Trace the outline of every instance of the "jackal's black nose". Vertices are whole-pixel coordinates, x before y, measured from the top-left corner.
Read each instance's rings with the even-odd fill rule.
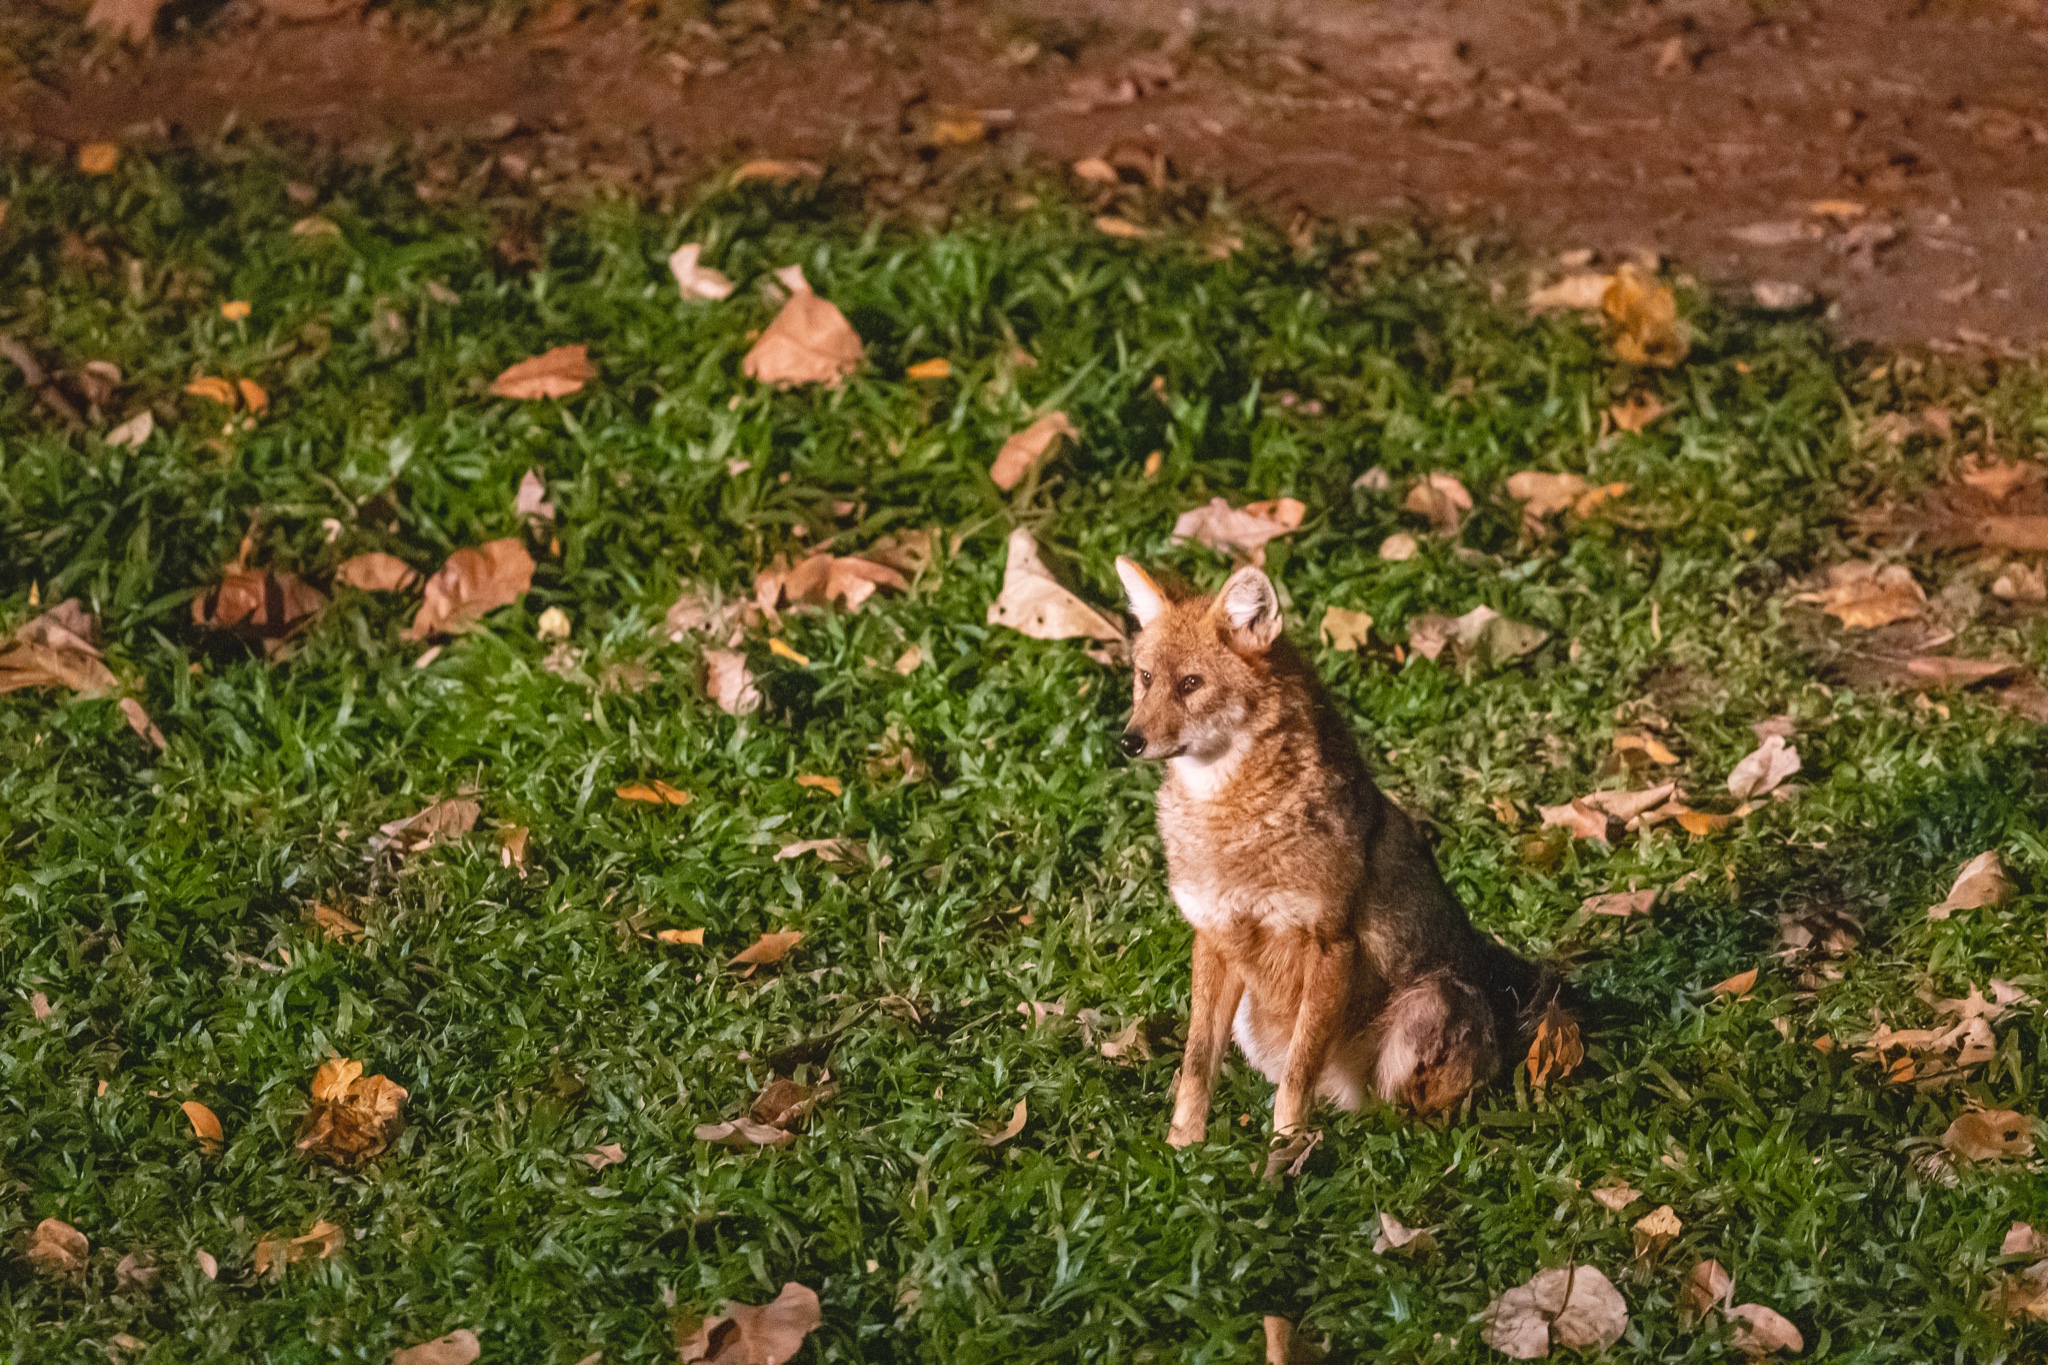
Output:
[[[1120,740],[1120,747],[1125,755],[1132,758],[1138,757],[1143,753],[1147,742],[1145,736],[1139,730],[1131,729],[1124,732]]]

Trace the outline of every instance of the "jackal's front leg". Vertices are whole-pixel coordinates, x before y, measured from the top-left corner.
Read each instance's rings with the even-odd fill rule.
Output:
[[[1194,944],[1190,1023],[1168,1142],[1177,1148],[1203,1140],[1214,1081],[1230,1041],[1230,1030],[1244,988],[1242,978],[1209,937],[1197,931]]]
[[[1291,1135],[1303,1125],[1337,1031],[1348,1009],[1357,950],[1355,941],[1345,936],[1327,943],[1315,942],[1307,947],[1300,1003],[1274,1105],[1274,1133]]]

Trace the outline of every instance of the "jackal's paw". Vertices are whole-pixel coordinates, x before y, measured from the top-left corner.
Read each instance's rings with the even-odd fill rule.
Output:
[[[1167,1140],[1170,1145],[1176,1148],[1182,1148],[1204,1141],[1205,1135],[1206,1123],[1175,1123],[1170,1128]]]

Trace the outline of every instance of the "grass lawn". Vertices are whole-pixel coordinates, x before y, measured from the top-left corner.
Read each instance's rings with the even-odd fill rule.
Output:
[[[108,665],[164,733],[161,752],[131,730],[115,701],[28,689],[0,698],[0,1349],[6,1361],[387,1360],[394,1348],[467,1326],[491,1363],[672,1360],[678,1320],[804,1282],[824,1303],[806,1361],[1253,1360],[1267,1311],[1352,1360],[1495,1360],[1475,1317],[1500,1291],[1567,1260],[1603,1268],[1633,1315],[1611,1359],[1739,1359],[1725,1324],[1681,1325],[1682,1278],[1704,1256],[1803,1330],[1807,1359],[1953,1361],[2038,1357],[2048,1336],[1986,1303],[2026,1258],[1999,1255],[2014,1220],[2048,1224],[2048,1189],[2026,1161],[1949,1162],[1938,1139],[1970,1104],[2038,1114],[2046,1053],[2038,1006],[2006,1009],[1990,1057],[1940,1085],[1854,1057],[1872,1027],[1942,1023],[1931,1004],[1999,979],[2047,997],[2040,729],[1978,690],[1925,694],[1841,683],[1842,626],[1792,599],[1798,578],[1852,557],[1846,515],[1954,472],[1964,452],[2039,453],[2048,403],[2023,367],[1990,376],[1832,350],[1815,322],[1735,313],[1681,287],[1695,341],[1676,370],[1630,370],[1579,317],[1520,312],[1521,270],[1475,241],[1328,237],[1308,253],[1262,237],[1217,262],[1199,230],[1115,241],[1061,197],[933,234],[866,225],[828,193],[744,188],[672,216],[602,206],[556,223],[532,272],[501,265],[484,208],[424,207],[398,181],[338,177],[295,204],[283,161],[128,160],[108,176],[20,163],[1,168],[0,327],[56,370],[112,360],[123,375],[99,422],[70,428],[10,373],[0,383],[0,633],[73,596],[100,616]],[[1115,757],[1128,679],[1081,648],[986,625],[1012,525],[1028,524],[1080,593],[1113,609],[1119,552],[1214,586],[1228,559],[1169,535],[1182,510],[1286,494],[1308,513],[1267,555],[1305,645],[1328,606],[1374,616],[1366,648],[1315,653],[1395,797],[1434,823],[1448,877],[1485,930],[1565,962],[1584,1004],[1585,1064],[1541,1093],[1518,1079],[1441,1124],[1335,1112],[1298,1180],[1262,1180],[1268,1085],[1230,1065],[1205,1146],[1164,1145],[1176,1052],[1105,1057],[1103,1038],[1185,1012],[1189,934],[1165,895],[1148,771]],[[342,589],[280,659],[195,624],[191,607],[248,539],[246,563],[328,583],[344,557],[385,550],[430,573],[455,549],[525,535],[539,563],[530,592],[427,661],[401,634],[418,596]],[[938,527],[931,565],[855,611],[792,611],[742,641],[766,704],[736,719],[704,698],[698,638],[657,630],[685,580],[742,597],[774,555]],[[1675,777],[1704,810],[1776,715],[1793,717],[1797,793],[1703,838],[1667,824],[1602,845],[1538,827],[1536,806]],[[791,262],[848,315],[868,352],[843,388],[771,391],[740,376],[740,357],[775,312],[757,284]],[[339,1054],[408,1090],[403,1133],[359,1171],[313,1163],[294,1149],[316,1067]],[[1995,565],[1959,554],[1907,558],[1960,655],[2048,664],[2042,618],[1984,594]],[[1396,655],[1412,617],[1483,605],[1549,633],[1536,651],[1493,669]],[[694,1129],[743,1114],[776,1065],[841,1087],[779,1151],[710,1146]],[[1525,468],[1631,485],[1611,506],[1527,537],[1503,482]],[[586,344],[598,377],[572,398],[515,403],[486,392],[505,366],[560,344]],[[463,793],[482,808],[474,833],[403,858],[368,851],[377,827]],[[1003,438],[1055,407],[1082,433],[1009,496],[986,473]],[[1457,537],[1431,536],[1402,495],[1429,471],[1454,473],[1477,501]],[[1930,922],[1962,861],[1999,849],[2019,894]],[[1850,916],[1861,927],[1834,960],[1781,960],[1780,917]],[[20,1252],[52,1216],[91,1238],[83,1278],[35,1273]],[[685,240],[739,285],[725,302],[682,300],[663,262]],[[257,381],[269,407],[247,423],[183,389],[198,374]],[[342,1249],[256,1277],[257,1244],[338,1226]],[[1614,769],[1616,733],[1650,733],[1679,760],[1652,777]],[[1378,1255],[1379,1212],[1437,1231],[1433,1252]],[[1610,403],[1646,391],[1672,408],[1639,435],[1607,429]],[[1633,1266],[1633,1221],[1669,1203],[1684,1231]],[[750,973],[728,960],[766,931],[804,933],[783,963]],[[1584,915],[1588,895],[1659,887],[1650,915]],[[1952,433],[1882,440],[1882,416],[1952,411]],[[523,530],[514,490],[536,469],[556,520]],[[863,863],[775,856],[792,841],[861,843]],[[157,430],[132,451],[96,434],[148,405]],[[660,780],[692,794],[685,807],[620,800],[619,785]],[[183,1100],[219,1116],[224,1146],[195,1142]],[[366,926],[334,939],[309,917],[318,902]],[[150,1251],[154,1283],[122,1283],[115,1262]],[[1616,1214],[1591,1193],[1621,1180],[1644,1196]],[[530,830],[524,871],[500,855],[506,828]],[[1706,988],[1755,966],[1755,991],[1733,1000]],[[547,608],[568,614],[568,652],[537,629]],[[1423,548],[1399,563],[1377,549],[1402,530]],[[1025,1100],[1022,1132],[984,1144]],[[315,211],[339,233],[293,233]]]

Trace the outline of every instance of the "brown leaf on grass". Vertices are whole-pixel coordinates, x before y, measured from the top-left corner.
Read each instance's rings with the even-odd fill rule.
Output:
[[[381,592],[404,591],[418,581],[419,575],[409,564],[393,555],[381,552],[370,552],[354,556],[342,562],[335,571],[335,583],[365,591]]]
[[[815,1109],[838,1093],[837,1085],[825,1084],[810,1086],[785,1077],[779,1077],[773,1080],[756,1095],[749,1108],[748,1117],[758,1123],[778,1128],[789,1128],[800,1122]]]
[[[1557,309],[1591,312],[1601,308],[1605,297],[1614,280],[1614,275],[1591,272],[1580,272],[1568,275],[1548,286],[1532,291],[1526,301],[1531,314]]]
[[[1588,913],[1625,918],[1649,914],[1658,897],[1658,891],[1653,888],[1638,891],[1607,893],[1588,897],[1582,903],[1582,909]]]
[[[457,797],[437,801],[415,815],[384,823],[369,841],[369,851],[373,857],[388,851],[401,855],[423,851],[436,844],[456,840],[473,829],[481,812],[480,804],[473,799]]]
[[[823,167],[812,161],[801,159],[758,158],[747,161],[735,170],[731,181],[733,185],[757,181],[775,184],[784,184],[800,179],[816,179],[824,175]]]
[[[1957,1157],[1967,1161],[1988,1161],[2011,1157],[2024,1158],[2033,1154],[2032,1120],[2017,1112],[2006,1110],[1968,1110],[1953,1121],[1940,1139],[1942,1146]]]
[[[1045,459],[1060,439],[1079,440],[1079,434],[1064,411],[1053,411],[1042,416],[1006,439],[990,468],[990,478],[999,490],[1010,491],[1035,467]]]
[[[2048,602],[2048,576],[2041,568],[2018,561],[2007,565],[1994,579],[1990,588],[1992,595],[2002,601],[2018,603],[2037,603]]]
[[[411,641],[424,640],[436,634],[457,635],[472,629],[490,611],[519,602],[530,589],[535,565],[524,544],[517,538],[504,538],[456,551],[426,583],[423,602],[411,625],[401,632],[401,638]]]
[[[1633,395],[1608,407],[1607,414],[1615,427],[1632,434],[1638,434],[1670,411],[1670,407],[1654,395],[1645,393]]]
[[[981,1135],[981,1144],[986,1147],[995,1147],[1006,1143],[1021,1133],[1028,1120],[1028,1100],[1020,1098],[1007,1121],[1000,1125],[984,1130]]]
[[[1638,751],[1655,764],[1668,766],[1680,763],[1679,757],[1654,736],[1637,732],[1622,732],[1613,737],[1613,750],[1621,755]]]
[[[807,1287],[790,1281],[768,1305],[756,1307],[727,1301],[719,1314],[695,1325],[686,1337],[679,1325],[678,1346],[680,1359],[686,1364],[705,1362],[709,1365],[783,1365],[799,1352],[809,1335],[822,1324],[818,1295]]]
[[[772,931],[761,934],[755,942],[730,959],[731,965],[745,965],[752,969],[781,962],[805,937],[801,931]]]
[[[615,790],[616,797],[623,800],[655,804],[665,804],[681,807],[689,804],[693,798],[690,793],[659,780],[648,782],[632,782],[619,785]]]
[[[1822,590],[1795,594],[1793,601],[1818,603],[1826,614],[1836,616],[1846,629],[1868,629],[1923,616],[1927,597],[1907,567],[1900,565],[1879,566],[1868,561],[1852,561],[1829,567],[1826,586]]]
[[[837,556],[822,552],[808,556],[792,567],[780,555],[755,578],[755,602],[765,612],[775,612],[780,605],[826,606],[838,600],[849,611],[858,611],[863,603],[881,587],[904,592],[910,585],[898,569],[865,558]]]
[[[1105,235],[1126,240],[1144,240],[1152,235],[1151,230],[1120,216],[1106,214],[1097,216],[1094,220],[1094,225],[1097,230]]]
[[[159,13],[167,0],[94,0],[84,19],[85,27],[104,37],[138,46],[147,42],[153,34]]]
[[[1584,1060],[1584,1050],[1576,1020],[1553,999],[1539,1021],[1527,1055],[1529,1082],[1532,1088],[1544,1088],[1553,1080],[1561,1080],[1572,1073]]]
[[[1084,638],[1107,642],[1121,642],[1125,635],[1117,624],[1059,584],[1045,564],[1028,527],[1016,526],[1009,534],[1004,582],[1000,594],[987,611],[987,624],[1008,627],[1033,638],[1050,640]]]
[[[1254,565],[1265,564],[1264,547],[1268,541],[1298,529],[1306,512],[1305,504],[1288,497],[1246,504],[1243,508],[1232,508],[1225,498],[1215,497],[1206,505],[1184,512],[1177,519],[1171,535],[1178,541],[1194,540],[1222,552],[1241,554]]]
[[[481,1354],[480,1341],[470,1329],[457,1329],[441,1337],[394,1351],[390,1365],[471,1365]]]
[[[50,1280],[72,1280],[82,1278],[87,1266],[90,1250],[89,1238],[70,1225],[55,1218],[45,1218],[37,1224],[25,1254],[31,1269]]]
[[[1977,909],[2001,904],[2010,897],[2014,888],[2005,874],[1998,850],[1990,850],[1976,856],[1963,865],[1947,896],[1928,911],[1928,919],[1945,920],[1958,910]]]
[[[224,1134],[219,1118],[207,1105],[194,1100],[187,1100],[180,1107],[191,1125],[195,1139],[208,1151],[217,1152],[224,1143]]]
[[[76,598],[66,600],[20,627],[0,645],[0,694],[30,687],[63,687],[87,696],[102,695],[119,685],[94,642],[98,623]]]
[[[857,368],[865,352],[860,338],[839,308],[812,291],[798,267],[792,266],[777,272],[777,277],[793,289],[790,297],[742,360],[742,372],[748,377],[779,388],[818,382],[835,389]]]
[[[658,941],[671,946],[702,946],[705,938],[705,930],[700,927],[687,929],[668,928],[657,931],[655,937]]]
[[[1474,506],[1471,494],[1459,479],[1449,473],[1438,471],[1429,473],[1412,485],[1404,500],[1404,510],[1426,516],[1436,534],[1457,535],[1464,517]]]
[[[1657,1258],[1683,1230],[1683,1225],[1670,1204],[1665,1204],[1653,1210],[1632,1224],[1634,1243],[1634,1259],[1639,1262]]]
[[[363,1062],[334,1057],[319,1067],[311,1085],[311,1103],[294,1145],[314,1158],[345,1168],[358,1167],[386,1150],[402,1126],[407,1090],[381,1075],[363,1075]]]
[[[1373,1249],[1376,1254],[1383,1255],[1397,1251],[1420,1256],[1436,1247],[1435,1228],[1410,1228],[1383,1210],[1378,1215],[1381,1230],[1375,1241]]]
[[[1533,534],[1541,534],[1546,519],[1555,513],[1571,508],[1588,489],[1587,481],[1577,474],[1524,470],[1509,476],[1506,485],[1508,495],[1521,503],[1524,524]]]
[[[1733,824],[1739,817],[1732,813],[1717,813],[1686,810],[1675,814],[1676,821],[1686,832],[1697,838],[1715,833]]]
[[[701,263],[702,245],[698,243],[684,243],[668,257],[668,267],[683,297],[716,301],[726,299],[733,291],[733,282],[722,273]]]
[[[600,1172],[609,1166],[624,1163],[626,1155],[622,1145],[615,1142],[598,1145],[593,1151],[582,1154],[582,1158],[594,1172]]]
[[[1751,968],[1715,984],[1709,988],[1711,994],[1739,998],[1747,996],[1755,987],[1759,978],[1759,969]]]
[[[245,407],[252,413],[259,414],[267,410],[270,401],[267,391],[255,381],[244,377],[236,380],[236,387]]]
[[[364,932],[364,926],[343,911],[324,902],[316,902],[309,910],[308,915],[317,929],[330,941],[341,942],[361,937]]]
[[[839,797],[843,792],[843,784],[836,777],[813,774],[801,774],[794,779],[799,786],[819,790],[832,797]]]
[[[127,723],[134,732],[158,749],[165,748],[166,739],[139,701],[131,697],[121,697],[118,705]]]
[[[782,846],[775,855],[775,861],[788,860],[812,854],[829,863],[857,864],[865,861],[863,846],[851,840],[828,838],[799,841]]]
[[[1743,1303],[1726,1309],[1725,1313],[1732,1330],[1732,1343],[1740,1350],[1754,1358],[1782,1351],[1796,1354],[1804,1350],[1804,1339],[1795,1325],[1774,1310],[1759,1304]]]
[[[1685,325],[1678,317],[1676,301],[1672,289],[1632,264],[1622,264],[1602,295],[1600,307],[1608,322],[1609,341],[1616,358],[1629,365],[1673,368],[1686,357],[1690,345]]]
[[[707,649],[703,651],[704,685],[707,696],[725,713],[737,716],[749,714],[759,709],[763,700],[744,655],[740,652],[721,649]]]
[[[1738,800],[1745,801],[1766,795],[1781,785],[1785,780],[1801,771],[1801,759],[1797,749],[1788,744],[1784,738],[1773,735],[1737,763],[1727,779],[1727,788]]]
[[[1607,842],[1612,817],[1590,805],[1583,798],[1576,798],[1566,804],[1554,806],[1537,806],[1543,828],[1557,827],[1565,829],[1575,838]]]
[[[76,165],[81,172],[88,175],[104,175],[112,173],[120,162],[120,146],[113,141],[94,141],[79,145],[76,155]]]
[[[1482,1316],[1481,1339],[1512,1359],[1539,1359],[1548,1355],[1553,1344],[1573,1349],[1603,1350],[1621,1338],[1629,1323],[1626,1303],[1611,1281],[1597,1267],[1568,1265],[1539,1272],[1525,1283],[1508,1290],[1490,1303]]]
[[[281,1277],[289,1264],[312,1260],[324,1260],[339,1254],[346,1242],[341,1227],[323,1219],[315,1222],[304,1235],[296,1237],[264,1237],[257,1242],[252,1259],[252,1268],[258,1277]]]
[[[795,1139],[795,1135],[782,1129],[744,1118],[724,1122],[697,1126],[694,1133],[697,1140],[741,1150],[786,1146]]]
[[[1631,1204],[1642,1198],[1641,1192],[1628,1184],[1624,1179],[1612,1184],[1593,1188],[1589,1192],[1594,1199],[1612,1212],[1620,1213]]]
[[[147,1290],[157,1282],[161,1272],[161,1268],[154,1253],[147,1250],[129,1252],[122,1257],[115,1267],[116,1285],[125,1290]]]
[[[290,572],[228,568],[219,583],[191,602],[193,624],[205,629],[231,631],[269,641],[280,641],[306,626],[328,602],[325,595]]]
[[[1907,677],[1926,688],[1965,688],[1987,681],[2004,677],[2017,671],[2019,664],[1943,656],[1919,655],[1907,660],[1903,668]]]
[[[1347,652],[1356,652],[1369,644],[1373,618],[1369,613],[1331,606],[1325,610],[1319,629],[1320,639],[1332,648]]]
[[[1549,637],[1547,631],[1505,618],[1488,606],[1479,606],[1455,618],[1429,614],[1412,617],[1407,624],[1409,649],[1434,663],[1448,645],[1461,668],[1475,663],[1484,666],[1497,665],[1535,650]]]
[[[107,432],[104,438],[107,445],[132,449],[140,448],[155,431],[155,417],[146,407]]]
[[[2001,1243],[2000,1254],[2007,1256],[2024,1255],[2039,1256],[2048,1251],[2048,1239],[2044,1239],[2029,1223],[2015,1221],[2007,1231]]]
[[[1699,1262],[1688,1272],[1678,1302],[1681,1323],[1688,1326],[1700,1322],[1732,1301],[1733,1280],[1717,1260],[1709,1258]]]
[[[1412,536],[1406,533],[1394,533],[1383,540],[1378,550],[1379,558],[1387,562],[1401,562],[1415,558],[1420,552],[1420,543]]]
[[[530,400],[568,397],[581,391],[597,374],[587,357],[587,346],[579,344],[555,347],[538,356],[512,365],[498,375],[488,390],[494,395],[515,400]]]
[[[522,476],[515,494],[514,514],[524,520],[551,522],[555,520],[556,508],[547,498],[546,483],[536,469],[528,469]]]
[[[1667,782],[1645,790],[1637,791],[1623,791],[1605,790],[1593,792],[1579,799],[1585,805],[1629,825],[1673,799],[1677,789],[1675,783]]]

